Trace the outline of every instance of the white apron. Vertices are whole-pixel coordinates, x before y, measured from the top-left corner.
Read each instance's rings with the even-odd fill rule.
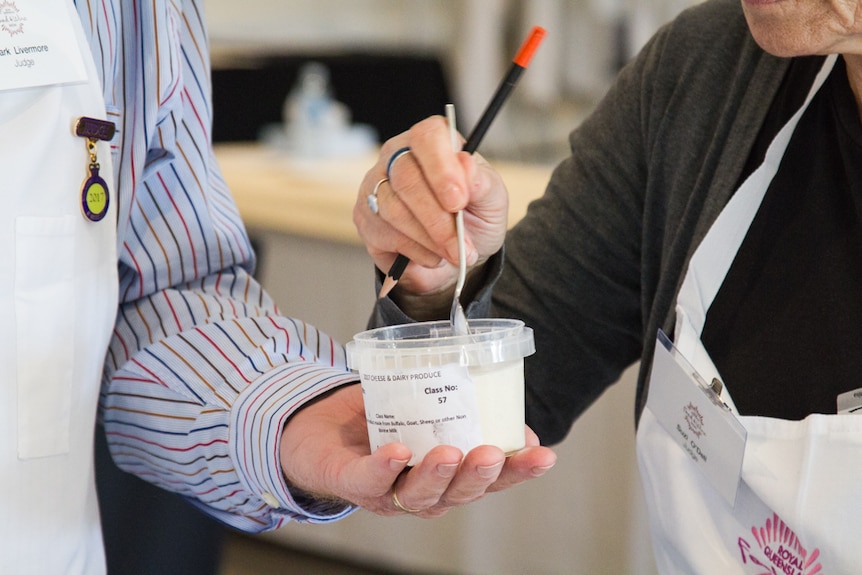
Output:
[[[99,222],[88,221],[81,212],[81,185],[89,174],[86,140],[74,135],[73,124],[80,115],[106,119],[105,105],[92,57],[72,2],[67,1],[78,49],[83,53],[88,83],[0,91],[0,235],[0,416],[0,573],[29,574],[99,574],[105,571],[93,470],[93,436],[103,361],[113,326],[117,303],[116,210],[117,202],[109,144],[100,141],[97,148],[101,174],[112,194],[108,214]],[[27,5],[19,2],[18,7],[25,17]]]
[[[643,411],[637,435],[638,460],[649,512],[657,565],[662,573],[729,575],[733,573],[805,575],[862,573],[862,557],[858,549],[862,532],[862,416],[812,414],[801,422],[749,416],[738,417],[748,434],[735,507],[730,505],[647,408]],[[763,165],[750,176],[731,199],[694,254],[677,300],[676,347],[708,382],[718,375],[700,340],[706,314],[738,250],[780,162],[799,117],[832,68],[836,57],[828,57],[803,106],[772,142]],[[651,386],[661,374],[652,373]],[[722,397],[733,408],[730,397]]]

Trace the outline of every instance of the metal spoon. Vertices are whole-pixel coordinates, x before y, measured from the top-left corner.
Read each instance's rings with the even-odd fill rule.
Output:
[[[460,295],[465,283],[466,275],[466,251],[464,237],[463,211],[457,211],[455,219],[458,244],[459,272],[450,313],[450,321],[454,335],[469,335],[470,331],[466,316],[460,301]],[[455,120],[454,104],[446,104],[446,116],[448,121],[450,137],[453,151],[459,151],[460,149]]]

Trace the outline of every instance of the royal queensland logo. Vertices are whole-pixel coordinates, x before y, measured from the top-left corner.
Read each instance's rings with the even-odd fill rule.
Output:
[[[698,407],[692,403],[688,403],[683,409],[684,413],[684,419],[689,431],[698,439],[705,435],[704,424],[704,419]]]
[[[26,18],[17,7],[15,3],[5,0],[0,3],[0,29],[12,36],[23,33],[24,29],[24,25]]]
[[[751,530],[752,538],[740,537],[738,541],[742,564],[754,567],[753,575],[824,575],[821,564],[818,560],[820,555],[819,548],[810,551],[805,548],[794,533],[775,513],[772,518],[767,519],[762,527],[753,526]],[[749,539],[755,541],[753,546]]]

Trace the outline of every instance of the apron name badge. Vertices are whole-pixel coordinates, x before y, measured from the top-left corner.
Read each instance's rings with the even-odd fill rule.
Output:
[[[838,414],[854,414],[862,412],[862,388],[857,388],[857,389],[839,394],[836,399]]]
[[[720,399],[718,393],[705,381],[679,352],[664,332],[659,330],[657,338],[646,407],[653,413],[663,428],[707,477],[710,482],[733,508],[740,480],[747,433],[743,426]]]

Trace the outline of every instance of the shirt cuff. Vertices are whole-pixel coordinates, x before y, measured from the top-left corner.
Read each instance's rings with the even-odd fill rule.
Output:
[[[314,523],[322,523],[338,520],[352,512],[354,507],[339,501],[310,499],[303,494],[292,495],[282,471],[280,457],[280,445],[283,428],[290,416],[312,399],[338,387],[358,382],[356,375],[346,371],[311,363],[295,363],[281,366],[252,382],[238,397],[231,411],[230,433],[228,448],[236,467],[239,478],[245,488],[260,499],[261,504],[288,515],[293,520]]]

